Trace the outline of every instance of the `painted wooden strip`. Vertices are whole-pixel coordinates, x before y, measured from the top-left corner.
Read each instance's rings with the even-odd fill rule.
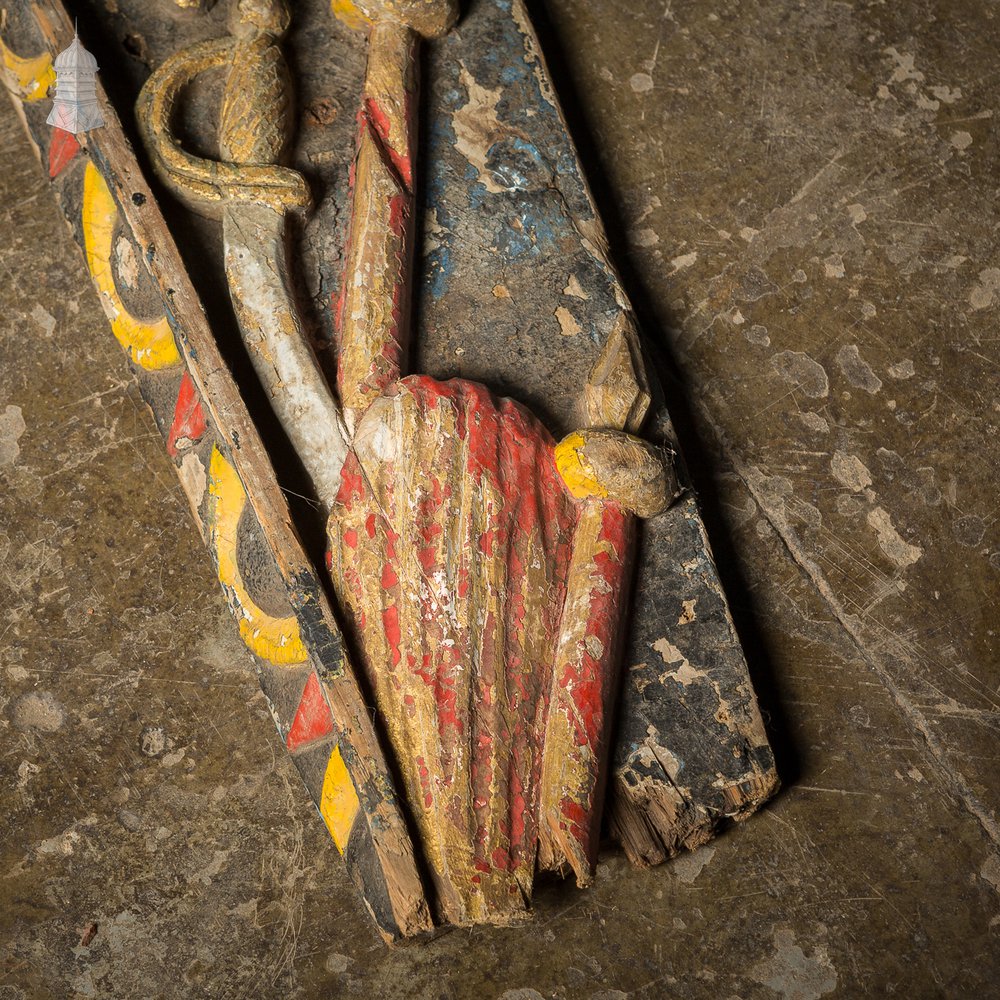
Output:
[[[77,238],[88,232],[88,262],[96,271],[111,321],[126,313],[114,279],[114,254],[126,244],[160,306],[177,354],[177,363],[153,364],[171,357],[165,341],[127,323],[114,330],[135,365],[135,375],[165,437],[179,418],[172,460],[191,503],[192,510],[220,568],[220,575],[245,639],[279,661],[298,651],[292,634],[272,625],[287,618],[299,629],[298,639],[324,688],[335,723],[341,757],[360,804],[344,858],[384,938],[416,933],[430,926],[430,917],[406,828],[370,717],[345,658],[341,638],[322,588],[302,550],[262,444],[224,364],[180,258],[101,86],[97,88],[107,126],[83,137],[82,150],[54,173],[53,184]],[[4,36],[15,50],[58,52],[72,35],[71,22],[58,2],[44,0],[14,14],[13,30]],[[26,102],[15,91],[16,102],[40,156],[56,163],[60,155],[52,150],[53,132],[45,123],[45,107]],[[270,580],[270,612],[241,574],[241,552],[249,543]],[[258,656],[262,677],[302,667]],[[185,433],[199,430],[198,406],[207,426],[199,441]],[[186,403],[182,372],[189,377],[193,390]],[[307,781],[305,751],[295,757]]]

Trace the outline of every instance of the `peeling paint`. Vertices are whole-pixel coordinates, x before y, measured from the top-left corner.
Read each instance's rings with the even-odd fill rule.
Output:
[[[836,362],[849,383],[853,386],[874,395],[880,391],[883,383],[870,366],[861,356],[857,345],[852,344],[841,347],[836,356]]]
[[[872,478],[868,469],[857,457],[838,450],[834,454],[831,460],[831,471],[835,479],[843,485],[855,492],[860,492],[872,485]]]
[[[773,356],[771,360],[772,367],[780,377],[810,398],[822,398],[827,396],[829,391],[829,382],[825,369],[805,352],[791,351],[783,351]]]
[[[671,667],[676,664],[675,668],[664,675],[665,677],[673,680],[685,687],[697,681],[710,679],[710,674],[692,665],[684,654],[666,638],[661,638],[653,643],[654,650],[659,654],[665,665]]]
[[[497,112],[497,104],[501,96],[501,88],[488,89],[479,85],[463,63],[459,80],[466,89],[468,96],[467,102],[452,114],[452,126],[456,135],[455,147],[477,171],[479,180],[489,193],[499,193],[506,189],[497,183],[487,165],[489,150],[503,131]]]
[[[559,323],[560,331],[563,336],[576,336],[582,332],[582,328],[573,315],[566,307],[560,306],[555,309],[554,314]]]
[[[824,945],[815,946],[810,956],[796,943],[796,935],[792,929],[776,928],[773,934],[774,953],[757,962],[750,971],[750,978],[779,994],[786,1000],[815,1000],[836,990],[838,977]]]

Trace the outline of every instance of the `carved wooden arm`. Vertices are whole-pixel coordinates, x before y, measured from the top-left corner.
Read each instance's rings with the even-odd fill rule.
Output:
[[[420,38],[442,37],[456,21],[459,8],[454,0],[333,0],[333,12],[351,27],[369,29],[369,52],[358,119],[360,131],[352,175],[352,200],[345,270],[335,319],[338,336],[338,386],[347,426],[352,430],[369,404],[402,373],[409,336],[409,301],[413,250],[414,176],[418,82],[417,46]]]

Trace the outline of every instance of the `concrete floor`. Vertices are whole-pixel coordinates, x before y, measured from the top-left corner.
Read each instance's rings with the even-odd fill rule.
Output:
[[[588,4],[550,0],[543,35],[635,302],[676,375],[669,387],[787,787],[770,808],[700,851],[654,871],[638,871],[609,851],[589,892],[554,883],[537,893],[535,923],[512,930],[449,931],[432,942],[387,951],[376,937],[275,732],[180,491],[71,240],[7,103],[0,102],[0,568],[0,997],[475,997],[816,999],[890,993],[915,997],[997,996],[1000,863],[997,772],[1000,669],[994,623],[1000,555],[996,529],[997,326],[1000,286],[995,197],[1000,154],[993,117],[1000,21],[986,0],[920,0],[907,4],[719,0]]]

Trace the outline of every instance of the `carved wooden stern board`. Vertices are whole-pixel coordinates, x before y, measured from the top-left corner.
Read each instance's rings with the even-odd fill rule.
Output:
[[[556,437],[576,428],[581,389],[615,323],[634,321],[608,259],[603,234],[523,6],[503,0],[478,0],[448,38],[427,47],[419,213],[424,244],[417,264],[416,319],[408,371],[472,379],[528,405]],[[240,399],[217,357],[194,294],[163,262],[174,251],[168,238],[147,238],[162,222],[123,140],[94,132],[82,154],[43,125],[48,102],[31,100],[46,84],[10,59],[28,127],[81,244],[86,156],[106,182],[115,211],[94,278],[113,308],[121,262],[109,259],[122,232],[149,275],[132,294],[154,302],[173,338],[179,358],[154,370],[142,364],[156,338],[140,339],[121,309],[112,326],[126,347],[192,505],[245,638],[255,653],[280,732],[338,844],[344,847],[382,932],[390,937],[426,927],[426,912],[403,907],[396,892],[378,892],[392,867],[371,835],[380,823],[350,820],[396,809],[384,769],[363,780],[354,746],[372,734],[363,710],[337,753],[334,740],[345,724],[343,651],[321,591],[288,522],[283,500]],[[643,524],[612,773],[610,827],[635,862],[648,864],[707,839],[722,818],[747,816],[774,791],[777,779],[746,668],[693,496],[687,494],[666,513]],[[324,195],[299,240],[305,282],[319,330],[331,344],[344,261],[347,179],[354,146],[354,104],[364,69],[364,40],[331,18],[326,0],[301,0],[290,39],[302,111],[293,162]],[[221,11],[184,21],[171,18],[168,4],[118,0],[114,36],[131,33],[145,40],[145,59],[156,66],[180,44],[221,33]],[[47,27],[60,26],[59,43],[69,37],[53,3],[36,4],[10,19],[3,37],[16,58],[59,50]],[[205,227],[190,254],[199,291],[211,286],[219,238]],[[274,620],[294,622],[306,656],[288,664],[289,637],[258,628],[245,614],[251,603]],[[123,69],[120,90],[137,92],[146,71],[117,49]],[[663,407],[647,421],[643,435],[672,443],[669,415]],[[224,486],[235,481],[250,499],[237,511]],[[185,325],[190,310],[201,341]],[[409,843],[399,840],[404,870]]]

